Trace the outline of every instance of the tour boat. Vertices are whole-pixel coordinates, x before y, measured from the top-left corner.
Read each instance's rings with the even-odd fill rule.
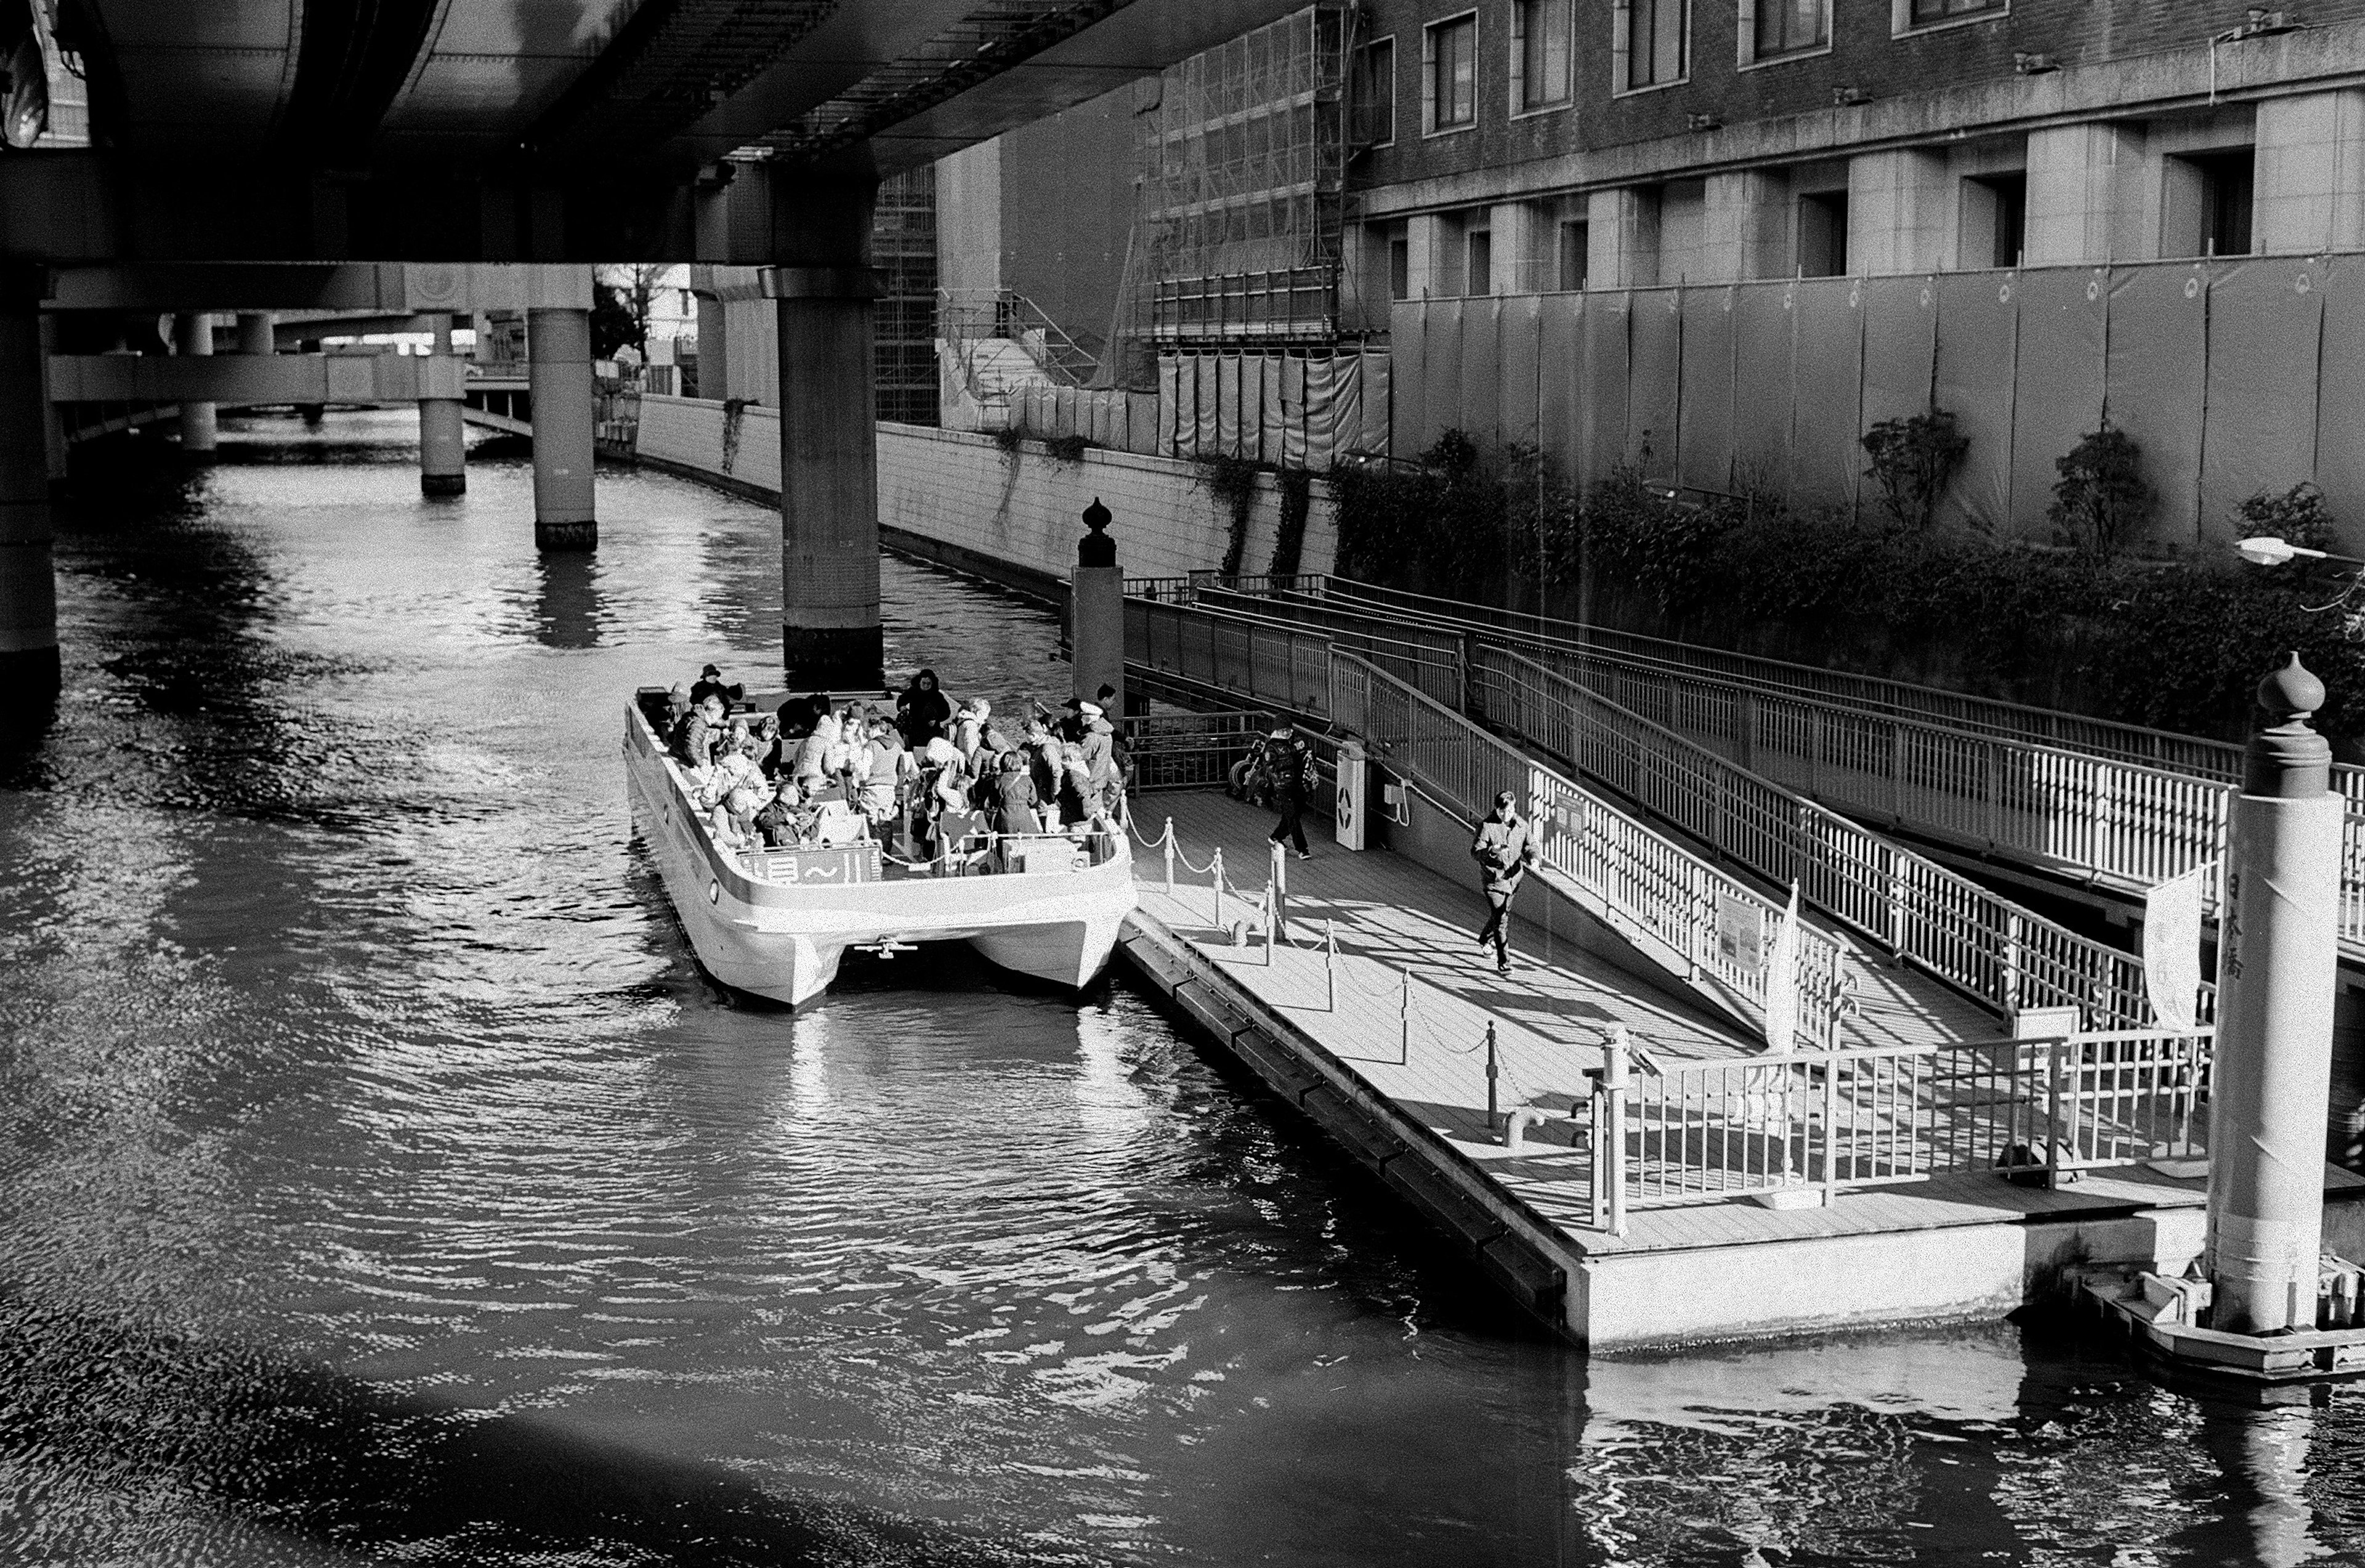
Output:
[[[653,853],[667,891],[702,966],[728,987],[794,1006],[810,1001],[830,984],[848,946],[891,954],[920,941],[963,940],[1004,969],[1070,987],[1086,986],[1108,962],[1122,922],[1137,904],[1131,854],[1122,835],[1027,834],[996,838],[989,846],[913,864],[871,840],[795,848],[733,850],[721,847],[650,716],[651,702],[661,713],[666,689],[645,687],[628,706],[623,748],[635,830]]]

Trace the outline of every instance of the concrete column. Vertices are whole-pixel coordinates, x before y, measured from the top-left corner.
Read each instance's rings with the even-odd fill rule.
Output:
[[[1097,497],[1081,516],[1089,532],[1078,541],[1077,563],[1071,586],[1070,617],[1072,696],[1094,701],[1102,685],[1115,687],[1119,700],[1111,705],[1112,716],[1124,713],[1124,573],[1116,559],[1115,542],[1104,532],[1113,517]]]
[[[1492,207],[1488,224],[1492,234],[1493,292],[1517,294],[1542,292],[1551,287],[1553,273],[1554,209],[1550,203],[1515,200]]]
[[[727,332],[723,301],[710,293],[696,294],[699,395],[701,398],[721,401],[729,398]]]
[[[66,431],[61,409],[50,399],[50,357],[56,353],[56,318],[45,313],[40,316],[40,363],[42,374],[41,407],[47,474],[53,494],[66,484],[69,475],[69,454]]]
[[[1861,274],[1933,273],[1943,267],[1949,214],[1955,184],[1945,154],[1917,150],[1900,150],[1854,156],[1848,163],[1848,252],[1850,271]]]
[[[44,434],[43,331],[39,308],[43,282],[39,269],[12,266],[0,270],[0,712],[45,712],[60,689],[61,671],[56,623],[49,465]]]
[[[464,404],[459,397],[422,397],[418,403],[420,431],[420,483],[422,495],[432,497],[459,496],[465,492]],[[428,368],[448,374],[430,376],[429,385],[435,390],[458,389],[461,384],[451,342],[451,317],[438,312],[428,319],[431,334],[430,358],[437,363]]]
[[[214,402],[184,401],[179,408],[180,443],[184,455],[209,461],[218,446],[217,412]],[[175,351],[182,355],[211,355],[213,348],[210,317],[204,312],[185,311],[175,316]]]
[[[1627,187],[1592,192],[1587,197],[1588,286],[1596,289],[1654,286],[1659,281],[1659,197],[1655,187]]]
[[[1407,219],[1407,298],[1417,301],[1446,291],[1439,286],[1438,267],[1442,222],[1437,214],[1421,214]]]
[[[871,283],[868,268],[784,267],[766,270],[767,291],[777,291],[783,583],[783,664],[788,686],[798,689],[848,690],[878,689],[883,678],[877,510]]]
[[[2343,801],[2329,789],[2330,747],[2306,724],[2326,689],[2292,655],[2290,665],[2261,681],[2257,694],[2267,723],[2248,743],[2242,790],[2234,805],[2224,871],[2216,1030],[2212,1080],[2206,1266],[2213,1284],[2210,1327],[2251,1334],[2315,1327],[2337,942]]]
[[[1786,276],[1789,274],[1788,210],[1790,192],[1787,177],[1778,172],[1745,171],[1708,176],[1705,181],[1700,240],[1690,282],[1720,283]]]
[[[587,299],[583,305],[536,305],[528,310],[529,390],[532,400],[536,544],[539,549],[592,549],[597,545],[594,481],[595,410],[587,271],[555,266],[535,268],[537,274],[582,273],[582,278],[541,280],[555,286],[529,297],[539,298],[567,292],[566,283]]]
[[[2093,263],[2147,257],[2158,245],[2141,243],[2141,215],[2146,206],[2141,182],[2147,166],[2142,131],[2122,126],[2086,124],[2034,131],[2028,135],[2023,262],[2028,265]]]
[[[239,353],[248,355],[271,355],[276,353],[275,316],[267,312],[241,312],[236,318]]]
[[[2365,250],[2365,89],[2344,90],[2265,99],[2258,104],[2255,134],[2254,245],[2261,253],[2310,253]]]

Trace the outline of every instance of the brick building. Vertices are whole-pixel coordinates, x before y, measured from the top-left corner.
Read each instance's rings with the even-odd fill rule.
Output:
[[[2186,0],[1377,0],[1365,10],[1357,72],[1365,141],[1350,171],[1351,263],[1367,312],[1394,298],[2262,253],[2365,249],[2365,2],[2336,0],[2289,12]]]

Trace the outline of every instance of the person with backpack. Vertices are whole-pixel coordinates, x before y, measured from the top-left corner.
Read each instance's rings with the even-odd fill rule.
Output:
[[[1293,843],[1297,858],[1310,858],[1310,849],[1301,821],[1301,812],[1318,787],[1318,776],[1311,748],[1287,726],[1275,726],[1263,747],[1265,769],[1279,819],[1268,837],[1272,843]]]

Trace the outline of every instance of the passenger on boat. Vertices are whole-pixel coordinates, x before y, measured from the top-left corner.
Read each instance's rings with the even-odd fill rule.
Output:
[[[916,772],[910,752],[902,747],[896,727],[883,718],[871,722],[869,745],[865,753],[867,767],[859,781],[858,809],[875,825],[895,814],[906,778]]]
[[[973,760],[982,740],[987,718],[990,712],[990,704],[982,700],[973,700],[961,705],[954,716],[951,737],[956,747],[965,758]]]
[[[1027,762],[1039,801],[1048,807],[1057,800],[1061,769],[1059,745],[1048,722],[1039,716],[1028,720],[1022,749]]]
[[[999,773],[994,781],[995,795],[993,815],[995,830],[1005,834],[1038,832],[1041,825],[1037,815],[1038,801],[1025,756],[1014,750],[1002,754]]]
[[[692,710],[678,728],[672,745],[677,760],[693,770],[710,767],[724,736],[723,699],[711,693],[693,704]]]
[[[911,680],[904,690],[897,696],[895,722],[908,749],[916,751],[924,747],[928,740],[943,733],[952,715],[952,709],[934,669],[922,668]]]
[[[1080,704],[1079,714],[1082,726],[1080,741],[1089,763],[1105,759],[1113,754],[1115,729],[1106,720],[1104,709],[1096,702],[1086,701]]]
[[[841,749],[839,722],[835,714],[824,711],[815,716],[811,729],[799,744],[791,769],[793,777],[816,790],[831,777],[832,751]]]
[[[717,666],[709,664],[702,667],[701,678],[691,686],[689,695],[693,708],[708,696],[714,696],[722,701],[726,711],[744,697],[745,687],[736,683],[725,684],[722,678],[722,673]]]
[[[781,778],[769,802],[755,817],[754,825],[768,847],[792,847],[810,842],[816,834],[819,814],[816,807],[807,799],[804,786],[792,776]]]
[[[710,812],[710,823],[718,846],[727,849],[746,848],[756,842],[754,824],[759,803],[756,791],[742,785],[730,790]]]
[[[670,736],[690,711],[692,705],[683,684],[676,681],[667,694],[666,734]]]

